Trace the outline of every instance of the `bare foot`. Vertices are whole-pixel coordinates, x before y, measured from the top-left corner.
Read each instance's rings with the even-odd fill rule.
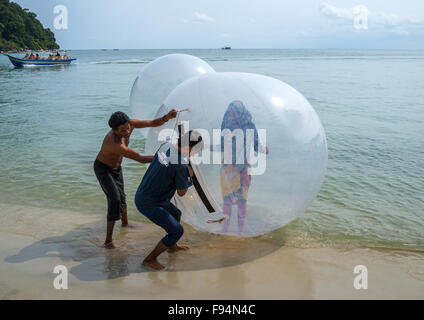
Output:
[[[161,270],[165,267],[156,260],[144,260],[142,263],[142,265],[149,267],[150,267],[156,270]]]
[[[190,246],[182,245],[181,246],[176,244],[175,245],[167,250],[167,251],[171,253],[174,252],[180,251],[183,250],[188,250]]]
[[[114,242],[107,242],[109,243],[104,243],[103,246],[104,248],[109,249],[114,249],[115,247],[113,243]]]
[[[131,225],[127,223],[126,224],[122,223],[121,226],[123,228],[127,228],[131,229],[135,228],[135,226],[131,224]]]

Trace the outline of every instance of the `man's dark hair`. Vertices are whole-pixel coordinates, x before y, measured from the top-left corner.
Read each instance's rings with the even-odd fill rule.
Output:
[[[183,134],[182,135],[183,128],[182,130],[182,125],[178,125],[179,138],[178,139],[178,147],[182,148],[181,147],[182,142],[186,142],[188,139],[189,147],[192,148],[197,145],[197,144],[202,143],[199,147],[203,144],[201,135],[198,131],[192,130]]]
[[[108,123],[111,128],[115,130],[116,129],[121,125],[126,123],[130,121],[129,117],[124,113],[120,111],[116,111],[118,112],[114,112],[111,116]]]

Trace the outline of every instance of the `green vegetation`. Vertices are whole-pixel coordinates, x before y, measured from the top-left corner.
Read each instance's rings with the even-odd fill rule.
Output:
[[[0,0],[0,51],[20,50],[24,49],[35,50],[44,49],[48,50],[59,49],[59,46],[56,42],[53,32],[49,29],[45,29],[38,19],[36,19],[36,14],[28,11],[28,9],[24,9],[19,5],[8,0]]]

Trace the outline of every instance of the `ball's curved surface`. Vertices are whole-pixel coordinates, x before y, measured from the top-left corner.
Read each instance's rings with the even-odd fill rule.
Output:
[[[176,105],[190,108],[190,112],[180,112],[178,122],[188,121],[189,128],[198,130],[204,139],[205,149],[191,160],[198,163],[195,170],[209,199],[227,218],[223,223],[209,222],[211,216],[193,187],[184,198],[175,197],[177,204],[183,212],[182,219],[196,228],[207,232],[245,236],[256,236],[281,227],[293,220],[304,211],[317,194],[323,181],[327,163],[327,145],[325,133],[320,120],[310,103],[297,91],[289,85],[276,79],[256,74],[240,73],[210,73],[187,80],[174,89],[165,100],[165,105]],[[175,126],[175,121],[171,121],[164,127],[150,129],[145,149],[155,152],[161,142],[157,140],[175,139],[178,135],[171,133]],[[254,153],[245,154],[237,144],[237,138],[230,138],[229,133],[245,134],[246,140],[240,144]],[[219,129],[228,129],[222,138],[212,139]],[[157,115],[161,116],[165,111],[159,109]],[[246,133],[251,129],[251,137]]]
[[[215,72],[212,67],[200,58],[185,54],[169,54],[158,58],[152,61],[143,67],[139,73],[133,85],[130,96],[130,109],[134,118],[145,120],[152,120],[158,108],[163,102],[168,95],[177,85],[190,78],[196,76],[206,73]]]

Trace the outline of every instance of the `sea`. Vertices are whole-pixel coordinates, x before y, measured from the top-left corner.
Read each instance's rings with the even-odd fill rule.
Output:
[[[184,50],[72,50],[67,52],[76,62],[69,66],[14,68],[5,56],[0,56],[0,203],[38,208],[61,209],[88,214],[105,214],[106,201],[91,168],[105,134],[109,131],[107,121],[111,113],[118,110],[131,114],[129,103],[131,87],[142,67],[159,56],[172,53],[183,53],[201,57],[217,71],[237,71],[263,74],[285,81],[303,94],[313,106],[322,122],[328,140],[328,168],[321,190],[306,212],[289,224],[264,236],[282,240],[286,246],[303,247],[329,246],[344,247],[391,248],[424,252],[424,51],[385,50],[251,49],[222,50],[218,49]],[[146,168],[131,160],[124,160],[123,165],[130,220],[146,221],[135,209],[132,199]],[[140,151],[145,147],[143,135],[134,135],[130,147]]]

